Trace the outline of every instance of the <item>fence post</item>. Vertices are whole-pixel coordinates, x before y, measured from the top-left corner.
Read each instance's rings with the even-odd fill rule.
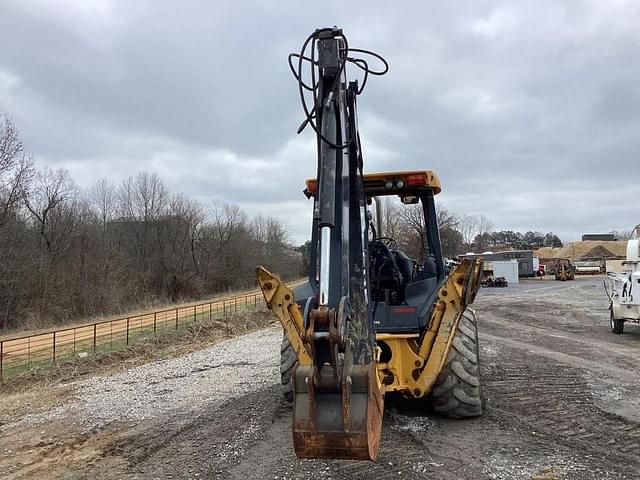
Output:
[[[193,307],[193,320],[195,324],[197,317],[197,307],[195,304]]]
[[[212,319],[212,304],[210,301],[209,306],[209,321],[213,320]]]
[[[3,378],[3,364],[4,346],[4,342],[2,341],[0,341],[0,384],[2,384],[4,379]]]
[[[234,305],[235,311],[237,314],[237,297],[235,297],[234,300]]]
[[[130,319],[131,318],[127,317],[126,322],[126,344],[128,347],[129,343],[129,329]]]
[[[56,362],[56,331],[53,332],[52,341],[52,359],[54,365]]]
[[[257,308],[257,294],[254,294],[254,308]]]
[[[223,318],[226,318],[226,303],[224,299],[223,302]]]
[[[153,324],[153,328],[154,336],[156,333],[156,328],[157,316],[157,312],[154,312]]]
[[[178,328],[178,308],[176,308],[175,311],[175,329],[177,332]]]
[[[93,347],[94,355],[96,352],[96,340],[97,324],[94,323],[93,328]]]
[[[31,337],[28,337],[28,370],[30,370],[30,349]]]

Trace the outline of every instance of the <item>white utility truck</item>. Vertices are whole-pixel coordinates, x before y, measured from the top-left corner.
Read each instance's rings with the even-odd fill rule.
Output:
[[[610,323],[612,332],[618,334],[623,333],[624,325],[625,321],[632,321],[636,323],[640,323],[640,224],[634,227],[631,237],[628,241],[627,245],[626,260],[622,262],[622,272],[607,272],[607,278],[609,285],[607,291],[610,301]]]

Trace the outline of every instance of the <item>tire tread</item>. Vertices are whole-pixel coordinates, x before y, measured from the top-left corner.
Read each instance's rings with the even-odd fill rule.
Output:
[[[479,353],[477,323],[474,312],[466,309],[461,318],[444,368],[437,380],[432,393],[432,400],[435,412],[448,418],[469,418],[481,416],[483,408],[483,401],[479,366],[480,362]]]
[[[292,404],[294,395],[293,386],[293,376],[297,363],[297,357],[285,333],[283,331],[283,338],[281,346],[280,367],[282,394],[283,392],[284,399],[287,404]]]

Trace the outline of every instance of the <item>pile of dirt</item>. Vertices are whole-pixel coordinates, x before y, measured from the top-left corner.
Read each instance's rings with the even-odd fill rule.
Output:
[[[622,258],[626,257],[626,242],[618,241],[578,241],[567,243],[564,247],[558,248],[548,247],[544,247],[534,251],[534,256],[541,258],[569,258],[572,260],[580,260],[584,258]]]
[[[581,257],[581,260],[596,259],[604,259],[617,258],[617,256],[610,251],[604,247],[599,245],[593,248]]]

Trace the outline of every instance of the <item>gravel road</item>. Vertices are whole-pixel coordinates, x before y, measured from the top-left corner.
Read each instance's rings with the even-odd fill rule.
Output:
[[[222,342],[210,348],[175,359],[158,361],[109,376],[100,376],[63,387],[67,393],[57,406],[24,416],[0,419],[0,478],[145,478],[282,479],[286,478],[537,479],[640,479],[640,429],[639,396],[640,328],[626,324],[624,336],[608,332],[607,303],[599,278],[580,278],[573,282],[527,281],[506,289],[482,289],[475,304],[479,320],[483,382],[487,403],[485,416],[472,421],[451,421],[436,417],[431,411],[400,398],[387,398],[381,451],[377,462],[300,461],[293,454],[290,435],[290,411],[280,399],[278,365],[281,329],[271,328]]]

